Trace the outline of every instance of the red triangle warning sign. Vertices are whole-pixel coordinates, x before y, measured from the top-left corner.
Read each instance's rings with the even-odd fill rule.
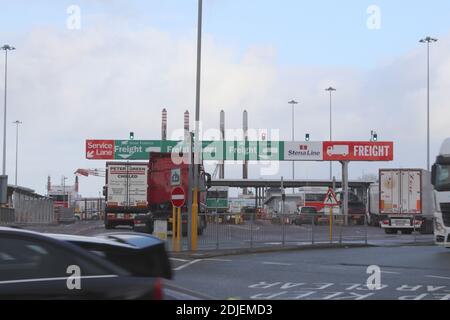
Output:
[[[323,203],[324,203],[325,206],[338,206],[339,204],[337,200],[334,192],[332,188],[329,188]]]

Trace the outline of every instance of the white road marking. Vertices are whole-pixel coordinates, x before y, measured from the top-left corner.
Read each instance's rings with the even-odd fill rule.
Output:
[[[189,260],[177,258],[168,258],[171,260],[183,262],[185,262],[189,261]]]
[[[173,269],[174,271],[178,271],[183,269],[191,265],[201,261],[207,261],[226,262],[230,262],[233,260],[227,259],[217,259],[213,258],[197,259],[191,261],[177,258],[170,258],[170,259],[179,261],[183,262],[187,262],[187,263],[184,264]],[[187,261],[189,261],[188,263]]]
[[[443,279],[450,280],[450,277],[438,276],[431,275],[427,275],[424,277],[432,278]]]
[[[227,225],[231,228],[234,228],[244,230],[250,231],[251,230],[251,226],[247,226],[231,225]],[[260,227],[256,226],[253,226],[253,231],[256,231],[260,230]]]
[[[381,271],[381,273],[392,274],[401,274],[399,272],[387,271]]]
[[[227,259],[220,259],[210,258],[206,258],[201,260],[210,261],[225,262],[230,262],[233,260]]]
[[[176,268],[173,269],[174,271],[178,271],[183,269],[187,267],[200,261],[202,261],[202,259],[196,259],[194,260],[193,260]]]
[[[293,265],[291,263],[287,263],[271,262],[262,262],[262,264],[269,265],[278,265],[289,266]]]

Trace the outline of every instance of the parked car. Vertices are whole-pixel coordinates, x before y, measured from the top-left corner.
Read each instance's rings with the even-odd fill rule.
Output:
[[[0,227],[0,300],[7,299],[163,299],[162,278],[171,279],[172,273],[164,242],[150,235],[135,233],[119,233],[109,234],[93,237],[53,234],[42,234],[30,231],[4,227]],[[79,271],[79,288],[69,288],[68,282],[74,281],[75,270]]]
[[[293,223],[297,225],[306,224],[311,224],[313,220],[311,219],[314,219],[314,223],[317,223],[317,210],[315,207],[305,206],[301,206],[303,207],[298,207],[298,215],[294,216]]]

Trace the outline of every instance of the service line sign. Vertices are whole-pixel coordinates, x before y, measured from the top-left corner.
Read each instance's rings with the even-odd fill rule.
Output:
[[[109,160],[114,159],[114,155],[115,141],[113,140],[86,140],[86,158],[88,159],[105,160]]]

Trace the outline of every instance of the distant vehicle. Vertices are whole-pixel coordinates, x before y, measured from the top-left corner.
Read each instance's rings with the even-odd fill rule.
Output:
[[[25,230],[0,227],[0,300],[9,299],[163,299],[162,278],[172,279],[172,272],[164,242],[150,235],[131,233],[116,233],[93,237],[51,234],[42,234]],[[68,283],[74,283],[69,278],[77,268],[79,272],[81,290],[69,290]]]
[[[347,156],[349,153],[349,146],[347,145],[336,145],[332,146],[329,146],[326,151],[328,156],[336,155],[340,155]]]
[[[229,208],[228,187],[213,187],[208,189],[207,194],[206,202],[207,206],[207,211],[209,212],[213,212],[224,213],[229,211]]]
[[[400,231],[405,234],[410,234],[415,230],[425,233],[433,233],[433,216],[435,209],[429,171],[421,169],[379,169],[379,183],[369,188],[369,224],[374,225],[379,225],[389,234],[396,233]]]
[[[300,201],[301,205],[307,207],[314,207],[317,212],[324,213],[324,200],[326,195],[328,191],[328,187],[299,187],[298,190],[298,194],[301,200]]]
[[[301,206],[303,207],[298,207],[298,215],[294,216],[293,223],[297,225],[306,224],[311,224],[314,219],[314,223],[317,223],[318,221],[317,211],[315,207]]]
[[[356,224],[362,225],[365,223],[366,211],[366,206],[364,202],[353,192],[349,189],[348,198],[348,216],[350,221]],[[338,188],[335,194],[340,206],[342,206],[343,196],[343,192],[341,188]]]
[[[450,138],[448,138],[442,143],[439,154],[437,157],[436,161],[432,168],[432,174],[431,179],[434,187],[435,203],[436,208],[434,228],[435,238],[435,244],[449,248],[450,248]]]
[[[240,211],[243,220],[246,220],[257,219],[257,208],[254,207],[256,206],[246,206],[241,208],[241,213]]]
[[[99,213],[97,212],[75,212],[75,214],[74,215],[77,221],[86,220],[99,220]]]

